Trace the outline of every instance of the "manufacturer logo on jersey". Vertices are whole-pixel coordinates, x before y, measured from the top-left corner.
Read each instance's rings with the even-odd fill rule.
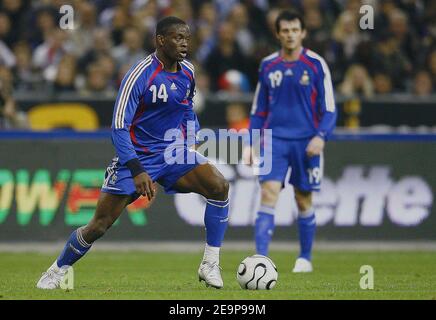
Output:
[[[115,174],[113,174],[110,180],[110,184],[115,184],[117,179],[117,175]]]
[[[285,76],[293,76],[293,73],[291,69],[287,69],[285,72]]]
[[[307,70],[304,70],[303,74],[300,80],[300,84],[305,85],[309,85],[310,81],[310,78],[308,74]]]
[[[177,87],[173,82],[170,88],[172,90],[177,90]]]

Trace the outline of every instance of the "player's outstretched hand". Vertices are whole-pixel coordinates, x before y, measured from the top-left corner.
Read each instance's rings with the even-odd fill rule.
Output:
[[[310,157],[316,156],[321,154],[323,150],[325,145],[325,140],[318,136],[316,136],[312,138],[307,147],[306,150],[307,155]]]
[[[149,201],[154,197],[155,193],[154,185],[152,180],[149,175],[145,172],[143,172],[134,177],[134,182],[136,189],[137,193],[147,197]]]

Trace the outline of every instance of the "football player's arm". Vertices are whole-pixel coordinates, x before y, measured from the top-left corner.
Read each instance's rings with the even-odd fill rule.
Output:
[[[317,134],[325,140],[327,140],[332,133],[336,125],[337,113],[337,109],[335,103],[333,88],[330,72],[328,66],[323,59],[319,64],[319,71],[317,79],[317,87],[318,95],[317,99],[318,109],[321,116]]]
[[[197,138],[197,133],[200,129],[200,125],[196,114],[194,110],[194,101],[193,101],[195,94],[195,80],[192,79],[190,92],[187,98],[188,102],[188,106],[185,112],[184,117],[182,124],[186,140],[187,146],[190,147],[194,147],[198,143]]]
[[[317,98],[317,105],[320,116],[320,122],[317,130],[317,134],[310,141],[306,149],[308,156],[314,156],[322,153],[325,145],[325,141],[329,138],[335,127],[337,115],[330,72],[327,65],[323,59],[318,64],[318,73],[316,79],[316,88],[318,93]]]
[[[259,79],[256,88],[250,115],[249,128],[249,134],[244,139],[245,148],[244,146],[242,157],[243,163],[250,165],[253,164],[253,151],[252,147],[255,142],[255,138],[260,138],[261,131],[258,135],[253,134],[254,130],[261,130],[264,126],[268,113],[269,108],[268,103],[268,87],[264,80],[263,67],[262,64],[259,71]]]
[[[153,184],[151,179],[145,171],[134,149],[130,135],[130,128],[141,97],[143,93],[141,88],[145,88],[145,79],[141,76],[135,79],[134,74],[128,73],[124,78],[120,87],[116,101],[114,111],[112,122],[112,141],[114,145],[121,164],[127,166],[130,171],[135,183],[136,191],[140,194],[146,196],[150,199],[154,196]]]
[[[253,137],[252,133],[254,129],[263,129],[268,113],[269,108],[268,105],[268,87],[265,81],[263,73],[262,65],[259,72],[259,79],[256,88],[253,101],[250,117],[250,121],[249,126],[250,136]],[[250,146],[253,142],[250,137]]]

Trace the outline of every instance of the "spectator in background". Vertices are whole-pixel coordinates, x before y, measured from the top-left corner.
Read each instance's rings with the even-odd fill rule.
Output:
[[[434,1],[428,1],[423,9],[424,12],[422,14],[423,18],[422,18],[421,22],[425,24],[422,28],[423,29],[424,29],[426,33],[424,33],[425,37],[424,40],[427,40],[432,41],[432,45],[436,45],[436,2]]]
[[[4,65],[10,68],[14,67],[16,63],[16,58],[14,54],[6,44],[1,39],[0,41],[0,65]]]
[[[435,49],[429,54],[428,61],[428,70],[430,71],[433,83],[436,84],[436,49]]]
[[[249,56],[253,54],[255,45],[254,38],[251,32],[248,28],[249,20],[247,9],[245,5],[239,3],[234,6],[231,10],[229,14],[229,19],[228,21],[232,24],[235,31],[235,38],[238,45],[242,52],[245,56]]]
[[[57,68],[57,73],[54,82],[53,86],[54,92],[58,93],[67,92],[71,92],[75,91],[76,67],[76,60],[74,56],[69,54],[65,54],[62,58]]]
[[[13,44],[15,40],[12,34],[11,29],[11,23],[10,19],[8,15],[2,12],[0,12],[0,40],[5,43],[8,47],[13,45],[11,44]]]
[[[389,27],[389,17],[393,11],[394,11],[398,8],[397,7],[394,0],[386,0],[382,1],[377,1],[378,3],[377,12],[375,24],[376,25],[382,30],[387,30]]]
[[[34,70],[32,64],[32,60],[31,49],[26,41],[22,41],[17,43],[14,47],[14,52],[16,59],[16,64],[13,70],[14,74],[15,83],[14,87],[19,90],[36,90],[40,89],[40,85],[42,81],[41,75]]]
[[[228,0],[224,1],[220,0],[213,0],[214,5],[215,9],[217,12],[219,21],[224,21],[234,6],[239,3],[239,0]]]
[[[340,15],[333,28],[333,39],[337,44],[337,45],[342,47],[345,58],[348,62],[351,61],[356,51],[356,49],[360,42],[364,41],[364,37],[359,28],[357,12],[345,11]]]
[[[35,49],[32,60],[34,67],[42,71],[43,77],[47,82],[53,82],[56,76],[57,72],[57,67],[63,56],[68,53],[73,51],[74,48],[68,40],[68,36],[67,32],[60,29],[56,28],[49,33],[46,40],[40,45]]]
[[[131,16],[131,12],[135,12],[138,8],[133,4],[137,1],[127,0],[119,0],[115,1],[104,1],[108,3],[101,12],[99,16],[99,24],[106,28],[117,25],[117,27],[127,27],[129,23]],[[120,24],[118,23],[122,21],[117,20],[117,15],[122,11],[124,15],[123,22]]]
[[[243,104],[237,103],[230,103],[226,108],[226,118],[227,124],[229,129],[241,130],[242,129],[248,129],[249,127],[249,119],[247,109]]]
[[[246,73],[248,68],[247,63],[248,58],[243,55],[236,41],[235,35],[235,31],[232,24],[229,22],[225,22],[220,25],[217,43],[214,49],[208,57],[205,63],[205,67],[211,78],[212,87],[213,91],[218,89],[217,85],[220,78],[227,70],[234,69]]]
[[[320,12],[319,8],[312,8],[311,10],[306,10],[304,15],[304,19],[306,23],[306,29],[307,35],[304,42],[306,47],[310,49],[323,55],[326,50],[330,37],[330,32],[324,22],[322,13]]]
[[[371,60],[371,70],[374,74],[382,70],[388,74],[390,79],[392,79],[393,88],[397,91],[405,91],[406,85],[404,80],[408,78],[412,70],[412,65],[404,54],[399,48],[397,40],[389,33],[382,33],[379,38]]]
[[[128,65],[132,66],[135,62],[140,60],[148,54],[143,48],[143,37],[138,29],[133,27],[128,27],[130,28],[125,29],[123,35],[123,42],[118,46],[112,49],[111,53],[118,66],[124,65]]]
[[[28,128],[28,122],[25,113],[19,111],[17,107],[16,103],[12,95],[13,81],[13,76],[9,69],[3,66],[0,66],[0,129],[6,129],[17,128],[21,129]]]
[[[117,74],[116,63],[113,58],[109,55],[100,55],[96,63],[99,67],[100,66],[103,73],[105,77],[107,85],[106,84],[106,89],[110,91],[110,90],[114,91],[118,90],[116,75]]]
[[[193,15],[192,7],[190,1],[191,0],[173,0],[170,2],[170,6],[167,7],[164,13],[165,15],[169,15],[176,16],[186,22],[191,28],[194,26]]]
[[[149,0],[135,11],[133,16],[133,20],[134,24],[144,35],[145,50],[149,52],[154,51],[155,26],[157,22],[157,18],[159,15],[159,8],[158,4],[156,0]]]
[[[91,50],[94,45],[94,33],[97,28],[97,16],[96,9],[93,3],[87,2],[79,2],[76,9],[77,17],[74,28],[71,33],[71,39],[74,45],[75,54],[78,56],[82,56],[83,55],[90,50]]]
[[[57,12],[54,7],[43,7],[43,8],[34,9],[34,13],[32,13],[32,16],[36,16],[36,20],[33,27],[29,31],[28,39],[30,43],[31,48],[33,49],[37,47],[43,43],[57,27],[57,20],[56,16]],[[33,25],[32,21],[29,22]]]
[[[393,89],[392,80],[389,74],[381,72],[377,72],[373,77],[375,93],[378,94],[389,94],[393,92]]]
[[[354,97],[369,98],[374,95],[374,89],[371,77],[369,76],[368,72],[364,66],[359,64],[354,64],[348,68],[345,74],[344,81],[340,84],[339,88],[339,92],[343,95],[348,98]]]
[[[103,28],[99,28],[94,30],[92,34],[93,38],[93,45],[87,52],[83,54],[79,60],[79,70],[86,70],[88,64],[94,63],[100,56],[105,55],[110,55],[112,46],[110,35],[109,31]]]
[[[418,46],[416,42],[417,41],[417,37],[410,25],[408,21],[407,15],[402,11],[397,8],[390,13],[389,18],[389,30],[396,41],[400,50],[407,58],[411,62],[415,61],[415,58],[418,51]]]
[[[199,12],[197,22],[195,27],[196,31],[196,36],[192,48],[196,53],[196,58],[200,63],[204,63],[214,48],[216,44],[215,30],[217,26],[217,17],[216,12],[212,3],[210,2],[205,2],[200,5]]]
[[[277,18],[281,11],[280,9],[276,8],[272,8],[272,9],[268,11],[266,18],[267,28],[266,41],[267,39],[267,51],[265,55],[264,56],[268,55],[268,53],[276,52],[279,48],[278,39],[277,41],[275,22]]]
[[[92,95],[93,93],[97,93],[105,95],[109,95],[109,96],[113,94],[113,90],[110,89],[109,83],[108,79],[105,74],[105,71],[101,65],[97,63],[92,63],[94,64],[89,65],[87,69],[86,82],[85,88],[81,92],[82,95]]]
[[[129,12],[125,7],[120,6],[116,6],[113,10],[113,15],[110,26],[111,28],[111,39],[113,43],[117,46],[121,45],[123,38],[124,30],[130,26],[131,16]]]
[[[1,11],[5,13],[9,17],[10,21],[10,26],[11,26],[9,35],[11,42],[7,44],[11,47],[17,42],[19,41],[22,34],[26,32],[29,26],[25,22],[25,17],[28,11],[29,1],[23,0],[1,0]]]
[[[433,92],[433,87],[432,80],[430,75],[428,71],[421,70],[416,73],[414,78],[413,85],[413,93],[417,95],[417,96],[424,97],[431,95]]]

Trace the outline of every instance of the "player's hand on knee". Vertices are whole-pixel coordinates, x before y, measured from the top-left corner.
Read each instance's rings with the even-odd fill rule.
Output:
[[[152,180],[149,175],[145,172],[143,172],[134,177],[134,182],[136,190],[137,193],[147,197],[149,201],[150,200],[154,197],[155,193],[154,185]]]
[[[307,147],[306,150],[307,155],[310,157],[314,156],[319,155],[321,154],[324,148],[325,142],[321,137],[317,136],[316,136],[312,138]]]

